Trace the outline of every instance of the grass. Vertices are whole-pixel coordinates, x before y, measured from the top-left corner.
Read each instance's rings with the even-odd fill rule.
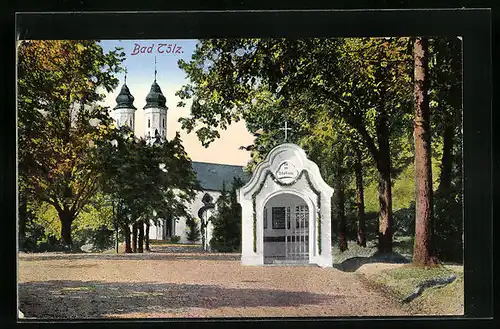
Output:
[[[416,267],[410,264],[407,264],[383,270],[375,274],[365,274],[365,278],[397,299],[401,301],[413,292],[418,284],[426,280],[441,277],[446,277],[454,274],[457,277],[455,281],[445,286],[436,286],[425,289],[421,295],[409,303],[409,307],[414,314],[418,315],[422,314],[429,315],[463,315],[464,293],[463,267],[459,266],[447,267],[449,266],[427,267]]]
[[[340,252],[337,242],[332,243],[332,257],[334,263],[340,263],[354,257],[372,257],[377,251],[377,241],[373,240],[367,241],[367,247],[362,247],[357,245],[356,241],[348,240],[348,251]],[[393,251],[401,255],[411,261],[413,250],[413,236],[394,236],[393,243]]]
[[[416,267],[411,264],[389,264],[382,269],[372,272],[356,271],[359,267],[366,263],[379,262],[376,258],[377,246],[377,240],[369,240],[366,248],[358,246],[355,241],[348,241],[348,250],[341,253],[336,242],[332,244],[332,255],[334,266],[339,268],[336,264],[343,265],[339,267],[346,270],[353,260],[360,259],[359,263],[353,262],[354,267],[348,271],[357,272],[372,284],[400,301],[406,298],[416,289],[417,285],[427,280],[442,277],[447,277],[453,274],[457,277],[452,283],[441,287],[437,286],[425,289],[421,295],[406,305],[412,314],[419,315],[463,315],[464,295],[463,266],[457,265],[450,265],[427,268],[421,267]],[[394,236],[393,245],[393,251],[411,262],[414,242],[414,236]]]

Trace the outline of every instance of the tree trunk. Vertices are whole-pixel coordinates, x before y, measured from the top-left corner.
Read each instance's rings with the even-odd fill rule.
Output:
[[[137,223],[134,223],[132,226],[132,250],[135,254],[137,251],[137,246],[138,230]]]
[[[206,221],[206,219],[201,218],[200,226],[202,244],[202,248],[205,252],[207,250],[205,240]],[[206,216],[206,211],[204,215],[203,213],[203,216]]]
[[[18,246],[20,250],[24,250],[26,243],[26,234],[27,212],[27,202],[26,198],[23,193],[20,193],[19,198],[19,246]]]
[[[379,147],[377,166],[379,174],[379,196],[380,210],[379,221],[378,244],[378,252],[383,253],[392,252],[393,219],[392,208],[392,192],[390,168],[391,168],[390,156],[389,135],[387,119],[387,114],[385,113],[380,115],[377,125],[377,136]]]
[[[339,223],[339,248],[341,252],[342,252],[348,249],[347,241],[346,236],[346,229],[345,206],[345,195],[344,186],[341,175],[340,168],[338,172],[336,193],[337,195],[337,215]]]
[[[61,244],[66,247],[71,247],[72,245],[72,236],[71,238],[72,223],[74,219],[74,215],[71,211],[65,210],[61,210],[63,211],[58,212],[59,218],[61,222]]]
[[[366,247],[365,224],[364,194],[363,175],[361,159],[361,151],[357,147],[355,151],[356,153],[355,171],[356,181],[356,190],[357,206],[358,214],[357,237],[357,244],[363,247]]]
[[[450,121],[451,119],[445,117],[446,122],[443,133],[443,148],[442,146],[443,153],[441,161],[441,165],[440,180],[439,191],[444,192],[449,190],[451,186],[452,169],[453,159],[453,145],[454,129],[453,125]]]
[[[125,241],[125,253],[132,253],[131,240],[131,234],[129,225],[123,225],[122,228],[124,233]]]
[[[143,253],[144,249],[144,223],[142,220],[137,223],[138,229],[138,251],[139,253]]]
[[[413,255],[413,264],[424,266],[436,264],[436,260],[434,256],[431,242],[432,234],[432,180],[431,157],[430,115],[428,93],[429,80],[428,75],[428,38],[417,37],[414,44],[414,62],[415,68],[414,72],[415,84],[414,88],[415,104],[414,132],[415,148],[415,187],[416,207],[415,222],[416,220],[415,241]]]
[[[146,251],[151,251],[150,248],[149,232],[150,228],[150,221],[148,220],[146,221],[145,238],[145,247]]]

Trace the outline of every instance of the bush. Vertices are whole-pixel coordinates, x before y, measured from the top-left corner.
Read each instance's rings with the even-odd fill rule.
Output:
[[[458,191],[450,191],[449,193],[441,195],[437,192],[434,199],[434,247],[436,248],[437,256],[441,261],[463,262],[463,239],[462,241],[463,229],[462,200],[462,194]]]
[[[236,201],[236,190],[243,185],[242,181],[235,178],[232,185],[231,191],[228,193],[224,184],[220,195],[217,201],[217,210],[212,218],[213,230],[212,237],[210,241],[210,245],[211,249],[221,252],[234,252],[239,250],[241,239],[241,207]]]
[[[367,241],[369,241],[377,238],[378,226],[378,212],[366,212],[365,215],[365,236]],[[358,219],[357,214],[353,213],[346,215],[346,234],[347,240],[357,241],[357,235]],[[339,223],[337,219],[332,216],[332,243],[338,243],[339,227],[338,228]]]
[[[394,236],[413,236],[415,233],[415,203],[416,202],[412,201],[409,207],[401,209],[394,211],[393,215],[394,231]]]
[[[175,236],[171,236],[170,239],[170,243],[174,243],[174,244],[179,242],[181,237],[176,235]]]
[[[60,245],[60,235],[57,229],[58,229],[59,219],[52,213],[50,213],[50,207],[46,204],[34,204],[29,206],[26,213],[25,236],[20,239],[19,249],[23,251],[41,252],[48,251],[58,251],[67,250]]]
[[[189,218],[186,220],[187,230],[186,237],[188,241],[192,242],[193,243],[199,240],[200,240],[201,236],[199,227],[198,222],[199,221],[194,218]]]
[[[101,226],[98,230],[91,230],[89,241],[93,246],[92,249],[95,251],[105,250],[113,247],[114,243],[114,231],[109,229],[105,226]]]

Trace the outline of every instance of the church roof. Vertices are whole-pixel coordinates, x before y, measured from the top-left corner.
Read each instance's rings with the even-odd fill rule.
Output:
[[[156,108],[167,109],[166,104],[166,99],[162,92],[160,87],[157,83],[155,79],[151,87],[150,91],[146,97],[146,101],[147,103],[144,107],[144,109],[151,108]]]
[[[222,188],[223,181],[225,182],[227,191],[230,189],[233,181],[233,177],[238,177],[242,179],[243,183],[246,183],[250,177],[243,170],[243,166],[198,162],[192,162],[192,166],[203,189],[215,191],[220,191]]]
[[[133,105],[134,99],[134,98],[130,92],[129,88],[125,83],[122,87],[120,92],[116,99],[117,104],[114,109],[126,108],[131,109],[135,109],[137,108]]]

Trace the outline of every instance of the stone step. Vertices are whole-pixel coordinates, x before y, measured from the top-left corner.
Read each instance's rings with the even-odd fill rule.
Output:
[[[289,260],[283,260],[275,259],[274,261],[273,259],[273,264],[308,264],[308,259],[300,260],[293,260],[287,259]]]

